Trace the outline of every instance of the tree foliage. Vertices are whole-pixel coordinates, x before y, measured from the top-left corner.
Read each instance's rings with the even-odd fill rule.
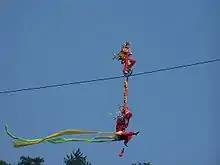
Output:
[[[21,155],[20,160],[17,165],[43,165],[44,161],[44,160],[45,159],[40,157],[32,158],[28,156],[29,157],[22,156]]]
[[[64,159],[64,163],[67,165],[90,165],[92,164],[88,161],[86,156],[84,156],[84,155],[80,150],[80,149],[75,150],[77,151],[72,151],[72,152],[71,154],[66,156]]]
[[[136,163],[132,163],[132,165],[151,165],[151,162],[145,162],[147,163],[143,162],[145,163],[138,162]]]
[[[12,164],[5,162],[7,161],[1,160],[0,161],[0,165],[10,165]]]
[[[91,165],[91,162],[88,161],[87,156],[86,156],[81,152],[79,148],[77,150],[73,151],[68,155],[67,154],[65,158],[64,156],[64,164],[67,165]],[[21,156],[19,161],[18,161],[17,165],[43,165],[44,161],[44,158],[38,157]],[[137,163],[132,163],[132,165],[151,165],[151,162],[142,163],[140,162],[135,162]],[[0,165],[12,165],[12,164],[7,162],[3,160],[0,160]]]

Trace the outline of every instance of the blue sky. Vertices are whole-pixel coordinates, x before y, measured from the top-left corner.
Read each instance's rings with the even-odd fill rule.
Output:
[[[22,1],[0,1],[0,73],[1,77],[0,90],[40,86],[42,85],[121,75],[122,66],[117,62],[111,60],[113,52],[118,51],[122,43],[126,40],[130,40],[133,45],[133,53],[136,60],[135,72],[148,71],[161,68],[207,60],[219,57],[219,31],[220,27],[218,5],[216,0],[187,0],[183,1],[171,0],[141,0],[137,1],[125,0],[118,0],[105,1],[101,0],[61,1],[32,1],[24,0]],[[121,158],[117,156],[123,144],[95,144],[87,143],[43,144],[17,149],[13,148],[12,141],[4,132],[4,124],[8,124],[12,131],[20,136],[31,138],[42,136],[65,129],[85,129],[105,131],[114,131],[114,124],[109,113],[116,111],[116,104],[121,104],[123,100],[123,79],[64,87],[16,93],[8,95],[0,95],[0,121],[1,127],[0,144],[2,151],[0,158],[14,163],[21,156],[40,156],[45,158],[45,165],[62,164],[64,156],[79,147],[94,165],[102,164],[109,165],[115,164],[126,165],[136,161],[151,160],[153,165],[182,165],[186,164],[215,165],[220,163],[219,127],[219,117],[220,77],[218,73],[220,67],[219,63],[207,65],[131,78],[129,82],[129,94],[128,103],[133,112],[133,116],[129,130],[140,130],[140,135],[130,142],[125,157]]]

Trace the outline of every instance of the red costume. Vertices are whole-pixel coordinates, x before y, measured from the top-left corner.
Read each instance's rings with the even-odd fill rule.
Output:
[[[125,130],[129,125],[130,120],[132,116],[132,112],[127,108],[129,107],[123,107],[123,109],[122,109],[120,117],[117,118],[116,125],[116,132],[122,131],[126,131]]]
[[[129,70],[133,67],[136,62],[136,60],[132,58],[131,59],[132,52],[128,45],[127,45],[123,47],[122,46],[121,53],[125,54],[125,56],[123,60],[124,66],[123,72],[125,73],[129,71],[127,70]]]
[[[117,119],[116,124],[116,132],[123,131],[125,131],[126,127],[125,128],[125,123],[126,123],[124,118],[122,117],[121,117]]]
[[[130,42],[126,41],[122,46],[120,52],[117,54],[114,55],[116,56],[112,59],[118,58],[116,59],[121,60],[121,63],[125,65],[124,66],[123,73],[128,73],[134,65],[135,65],[136,61],[135,59],[131,58],[132,52],[130,46],[131,46]]]
[[[132,116],[132,112],[127,108],[129,107],[124,107],[122,111],[123,117],[124,115],[125,123],[125,128],[127,128],[129,124],[130,120]]]

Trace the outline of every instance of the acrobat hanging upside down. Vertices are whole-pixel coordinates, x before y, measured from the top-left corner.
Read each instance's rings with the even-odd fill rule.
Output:
[[[132,71],[132,67],[135,65],[136,61],[136,60],[131,57],[132,56],[131,43],[128,41],[126,41],[122,46],[120,52],[116,54],[115,53],[113,59],[116,59],[122,62],[120,63],[125,65],[124,66],[123,73],[126,74],[127,74]]]

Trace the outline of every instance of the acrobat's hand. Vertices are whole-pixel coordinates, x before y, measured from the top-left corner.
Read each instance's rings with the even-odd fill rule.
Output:
[[[115,53],[113,53],[113,58],[111,59],[116,60],[114,59],[119,60],[119,54]]]

